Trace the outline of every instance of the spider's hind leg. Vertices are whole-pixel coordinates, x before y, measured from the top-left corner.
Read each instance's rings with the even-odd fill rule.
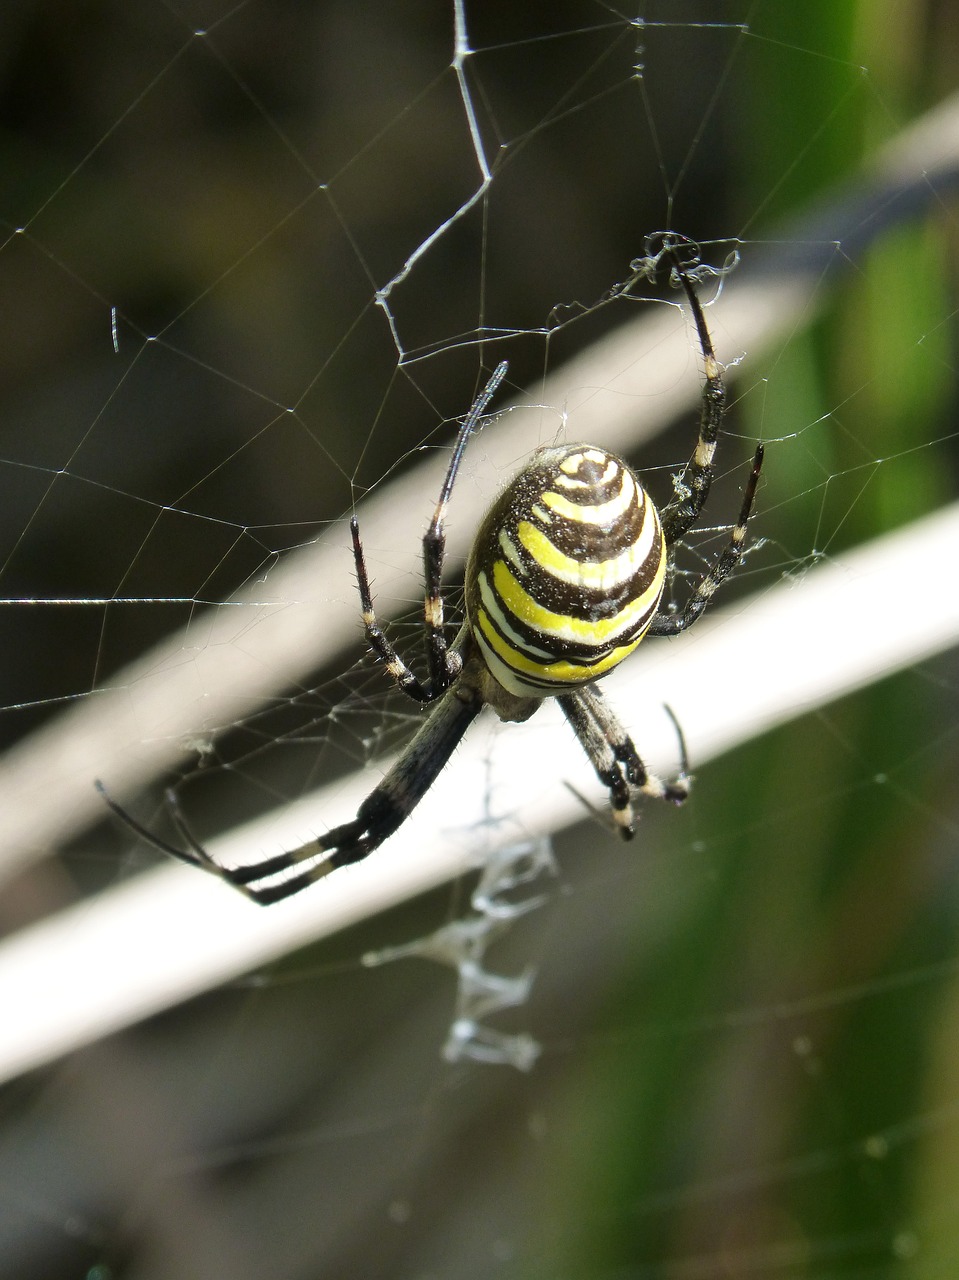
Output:
[[[101,779],[94,779],[94,786],[107,806],[126,826],[147,843],[158,850],[187,864],[219,875],[221,869],[194,837],[182,814],[174,792],[168,788],[165,798],[176,828],[188,847],[184,849],[176,846],[156,835],[134,817],[111,796]]]
[[[441,697],[407,748],[379,783],[360,804],[356,817],[295,848],[253,864],[230,868],[215,866],[216,873],[260,905],[268,905],[293,895],[336,869],[363,860],[399,828],[432,785],[455,750],[464,733],[482,707],[482,699],[472,686],[463,682]]]
[[[245,864],[225,866],[213,859],[193,834],[172,792],[167,794],[170,815],[184,846],[180,848],[156,836],[111,798],[101,782],[96,785],[108,806],[133,832],[163,852],[223,880],[258,905],[268,905],[290,897],[336,869],[360,861],[376,849],[402,825],[440,773],[482,705],[482,698],[471,684],[463,682],[438,701],[410,744],[381,781],[360,804],[355,817],[292,849]]]
[[[609,791],[613,821],[622,838],[631,839],[635,830],[635,818],[632,801],[633,793],[637,792],[677,804],[683,803],[689,795],[689,781],[684,742],[680,733],[682,761],[680,775],[672,781],[663,780],[648,770],[637,752],[632,740],[596,686],[587,686],[571,694],[560,696],[558,701],[601,782]]]

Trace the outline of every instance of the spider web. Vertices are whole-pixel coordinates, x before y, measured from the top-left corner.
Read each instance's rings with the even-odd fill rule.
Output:
[[[55,1051],[12,1049],[101,938],[100,1035],[126,1024],[117,992],[146,983],[133,964],[139,916],[105,932],[103,904],[140,891],[163,922],[163,964],[227,986],[79,1050],[7,1086],[0,1152],[0,1274],[19,1277],[566,1275],[952,1277],[956,1253],[956,667],[949,650],[829,704],[804,692],[808,666],[863,665],[835,686],[851,690],[908,659],[870,665],[851,605],[855,548],[951,505],[955,488],[955,157],[931,163],[929,137],[953,87],[950,15],[919,6],[903,22],[842,6],[654,4],[638,15],[589,0],[547,6],[236,3],[62,6],[46,1],[5,13],[0,285],[5,292],[3,686],[6,944],[0,963],[12,1062],[44,1064]],[[609,682],[644,756],[676,765],[663,690],[699,748],[693,797],[681,813],[646,805],[636,842],[620,847],[567,787],[595,800],[587,770],[546,710],[524,726],[474,725],[475,770],[461,752],[373,878],[416,869],[428,840],[497,861],[319,943],[310,902],[259,914],[210,879],[169,895],[154,852],[104,820],[94,777],[166,836],[163,787],[171,783],[204,841],[254,816],[260,853],[348,817],[419,721],[363,653],[345,516],[358,509],[380,610],[404,655],[418,661],[419,545],[458,420],[487,369],[508,356],[510,392],[468,452],[450,512],[451,590],[477,513],[536,443],[584,435],[631,457],[661,502],[693,443],[700,360],[688,322],[663,278],[635,280],[648,234],[664,227],[695,238],[708,267],[698,288],[732,391],[715,490],[669,589],[678,603],[727,537],[756,440],[769,446],[751,550],[716,627],[653,647],[641,701]],[[886,583],[872,632],[894,641],[917,623],[944,650],[953,562],[943,534]],[[780,697],[774,728],[715,760],[699,717],[717,689],[744,706],[760,684]],[[220,959],[219,914],[247,938],[272,931],[271,964]],[[850,578],[809,626],[801,594],[822,568]],[[794,596],[799,619],[762,632],[747,607]],[[330,784],[320,817],[273,813]],[[791,645],[800,623],[832,647],[826,663]],[[567,831],[530,819],[526,803],[581,816]],[[301,896],[350,900],[361,871]],[[474,1003],[463,1005],[465,963],[481,962]],[[60,957],[52,973],[13,962],[26,953]],[[674,695],[667,664],[674,652],[690,662]],[[468,931],[477,884],[486,932]],[[525,869],[558,868],[524,889]]]

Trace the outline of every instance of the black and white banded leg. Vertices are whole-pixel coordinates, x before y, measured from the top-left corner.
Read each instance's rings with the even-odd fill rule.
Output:
[[[361,600],[362,617],[368,643],[400,690],[416,702],[430,703],[443,694],[460,673],[463,664],[460,655],[448,647],[445,632],[442,592],[442,573],[445,554],[445,519],[453,486],[466,445],[507,371],[507,362],[503,361],[497,367],[472,405],[460,428],[438,501],[423,541],[424,599],[424,626],[429,674],[425,682],[421,682],[399,655],[377,620],[373,606],[372,593],[357,518],[352,516],[350,526],[358,587]]]
[[[674,480],[675,498],[662,509],[661,518],[665,542],[668,548],[684,536],[696,521],[707,500],[713,477],[713,461],[717,446],[718,434],[726,409],[726,390],[721,367],[717,360],[701,304],[684,268],[675,245],[667,250],[692,312],[703,357],[705,377],[702,392],[702,403],[698,439],[692,455],[680,474]]]
[[[624,839],[631,839],[636,828],[631,798],[638,793],[681,805],[689,795],[689,778],[685,744],[680,727],[669,710],[679,737],[681,756],[680,774],[672,781],[667,781],[650,772],[638,754],[632,740],[596,686],[587,686],[571,694],[562,696],[558,700],[583,749],[593,766],[599,780],[608,789],[613,819],[617,830]]]
[[[717,590],[738,564],[743,553],[748,523],[763,462],[764,449],[761,443],[756,449],[738,520],[732,531],[729,542],[697,585],[680,614],[657,613],[646,633],[650,636],[673,636],[687,629],[696,622]]]
[[[338,868],[362,860],[398,829],[433,783],[483,705],[480,696],[469,686],[459,685],[440,700],[407,749],[359,807],[355,818],[293,849],[247,865],[229,867],[218,864],[194,836],[172,791],[166,793],[170,816],[183,845],[179,847],[156,836],[117,804],[98,780],[96,786],[108,806],[128,826],[161,851],[213,875],[231,885],[259,905],[269,905],[289,897]]]

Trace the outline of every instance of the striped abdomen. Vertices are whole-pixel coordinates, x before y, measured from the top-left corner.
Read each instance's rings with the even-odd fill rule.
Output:
[[[574,444],[540,450],[488,510],[474,542],[466,572],[466,609],[472,634],[491,675],[507,690],[524,698],[563,694],[605,675],[635,648],[653,619],[663,590],[666,560],[659,515],[633,471],[620,459],[593,446]]]

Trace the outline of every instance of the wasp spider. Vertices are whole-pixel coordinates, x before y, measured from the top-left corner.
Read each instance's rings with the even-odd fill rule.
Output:
[[[633,652],[645,635],[672,636],[690,628],[740,559],[763,456],[762,445],[756,450],[739,517],[727,545],[696,586],[681,612],[659,611],[672,549],[698,519],[710,489],[717,438],[725,407],[725,387],[700,303],[672,242],[664,247],[693,314],[705,367],[699,434],[693,454],[674,483],[675,497],[659,513],[633,470],[621,459],[592,444],[565,444],[539,449],[493,503],[480,525],[466,567],[466,620],[451,647],[446,642],[442,588],[446,511],[465,446],[506,374],[507,363],[500,363],[462,423],[436,508],[424,539],[426,679],[418,679],[398,654],[376,619],[357,519],[350,522],[365,636],[395,684],[412,699],[434,707],[407,749],[359,807],[355,818],[296,848],[249,865],[231,868],[218,865],[195,839],[171,795],[171,814],[185,848],[161,840],[132,818],[98,786],[110,808],[140,835],[167,853],[223,879],[260,905],[289,897],[339,867],[362,860],[395,832],[427,792],[482,706],[487,705],[504,721],[526,721],[547,697],[556,697],[601,782],[608,788],[614,822],[624,839],[634,834],[632,799],[637,792],[681,804],[689,792],[685,765],[676,781],[663,781],[649,772],[595,683]]]

